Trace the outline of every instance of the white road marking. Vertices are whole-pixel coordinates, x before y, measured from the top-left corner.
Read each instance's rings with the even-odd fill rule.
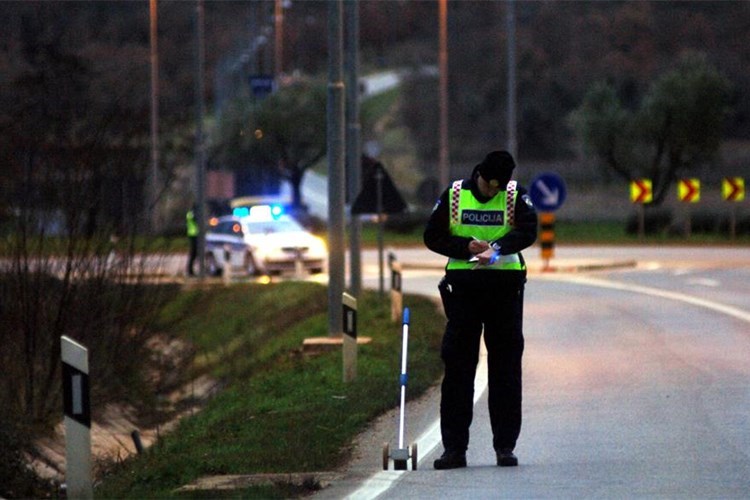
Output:
[[[687,282],[688,285],[696,285],[715,288],[720,286],[720,282],[718,280],[706,278],[695,278],[693,279],[689,279]]]
[[[618,282],[584,276],[563,275],[555,276],[546,275],[544,279],[598,287],[626,291],[648,295],[666,299],[684,302],[696,306],[712,310],[735,318],[743,321],[750,322],[750,312],[745,311],[735,307],[677,292],[673,292],[656,288]]]
[[[374,499],[392,487],[405,471],[395,471],[390,470],[378,472],[369,478],[360,488],[346,498],[354,500]],[[424,458],[429,455],[441,443],[440,420],[436,419],[415,441],[418,445],[419,452],[418,463],[418,470],[423,468]],[[475,379],[474,404],[478,401],[486,389],[487,382],[486,349],[482,341],[480,358]]]

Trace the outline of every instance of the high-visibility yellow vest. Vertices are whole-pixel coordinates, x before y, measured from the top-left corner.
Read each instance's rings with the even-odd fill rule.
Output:
[[[194,216],[193,210],[189,210],[186,215],[187,237],[193,237],[198,236],[199,232],[199,228]]]
[[[473,238],[485,241],[494,241],[502,237],[512,229],[514,210],[517,195],[516,186],[516,181],[509,181],[505,191],[501,192],[485,203],[479,202],[470,190],[461,190],[462,180],[454,182],[449,192],[450,230],[452,235]],[[525,270],[526,268],[519,254],[515,253],[501,256],[494,264],[477,266],[475,262],[450,258],[446,270],[474,269],[481,270]]]

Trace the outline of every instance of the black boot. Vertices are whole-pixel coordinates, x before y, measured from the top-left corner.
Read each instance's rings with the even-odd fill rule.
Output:
[[[506,448],[508,449],[502,449],[496,453],[497,465],[503,467],[518,466],[518,459],[513,453],[512,449]]]
[[[442,456],[434,461],[434,469],[440,470],[449,469],[462,468],[467,466],[465,453],[451,452],[445,451]]]

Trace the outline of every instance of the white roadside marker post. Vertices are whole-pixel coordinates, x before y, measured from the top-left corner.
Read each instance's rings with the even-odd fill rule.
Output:
[[[346,293],[342,293],[343,329],[342,351],[343,359],[343,378],[344,382],[351,382],[356,378],[357,370],[357,299]]]
[[[394,257],[390,259],[391,279],[391,319],[394,323],[401,319],[403,312],[402,274],[401,264]]]
[[[93,499],[93,492],[91,474],[91,417],[89,393],[89,373],[88,353],[87,349],[70,338],[63,336],[61,340],[62,373],[63,383],[64,417],[66,451],[66,492],[67,498],[76,499]]]

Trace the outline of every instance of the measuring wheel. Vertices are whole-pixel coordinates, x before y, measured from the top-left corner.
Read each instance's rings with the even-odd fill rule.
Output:
[[[400,407],[398,431],[398,448],[391,451],[387,442],[383,445],[383,469],[388,470],[390,460],[393,460],[394,466],[394,470],[407,470],[409,460],[411,460],[412,470],[417,470],[418,460],[417,444],[414,443],[409,447],[404,446],[405,422],[406,390],[406,386],[408,378],[406,369],[407,361],[407,356],[408,334],[410,314],[409,308],[405,308],[403,313],[402,336],[402,354],[401,373],[399,381],[400,387]]]

